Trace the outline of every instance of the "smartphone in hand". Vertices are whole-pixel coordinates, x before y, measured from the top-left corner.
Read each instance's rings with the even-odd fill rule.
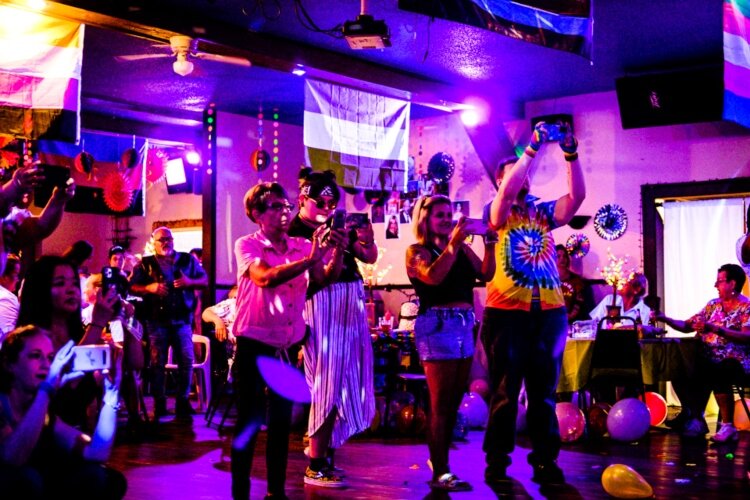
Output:
[[[83,345],[73,347],[74,354],[72,371],[91,371],[109,369],[111,365],[111,353],[109,345]]]

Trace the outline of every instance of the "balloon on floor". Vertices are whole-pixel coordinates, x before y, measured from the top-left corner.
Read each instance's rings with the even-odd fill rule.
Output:
[[[739,430],[750,430],[750,421],[741,400],[735,401],[734,418],[734,423],[735,427]],[[745,401],[750,408],[750,399],[745,398]]]
[[[556,404],[555,412],[559,423],[560,435],[562,442],[573,442],[579,439],[583,434],[585,430],[586,424],[585,418],[583,413],[575,404],[568,402],[562,402]]]
[[[625,398],[615,403],[608,415],[607,420],[607,428],[610,435],[613,439],[627,442],[639,439],[647,433],[650,425],[650,413],[646,404],[636,398]]]
[[[659,394],[651,391],[645,393],[645,401],[650,413],[650,426],[660,426],[666,419],[668,411],[667,401]]]
[[[589,408],[588,417],[590,435],[594,437],[603,437],[608,432],[607,427],[607,419],[611,409],[611,405],[602,401],[601,403],[596,403]]]
[[[601,482],[606,492],[610,495],[616,498],[634,499],[641,498],[649,498],[653,496],[653,489],[650,485],[638,472],[626,465],[622,464],[614,464],[607,467],[603,472]]]
[[[486,427],[489,412],[487,404],[479,394],[471,392],[465,394],[459,408],[467,416],[470,427]]]
[[[426,416],[422,408],[418,408],[415,412],[414,405],[407,405],[402,408],[397,418],[397,429],[403,434],[420,434],[424,432],[426,427]]]
[[[483,379],[476,379],[471,382],[469,388],[470,392],[476,393],[480,395],[483,399],[487,400],[489,397],[489,386],[487,381]]]

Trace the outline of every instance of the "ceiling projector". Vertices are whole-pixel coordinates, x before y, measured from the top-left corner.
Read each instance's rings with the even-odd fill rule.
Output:
[[[355,21],[345,21],[342,32],[351,49],[381,49],[391,46],[389,30],[384,20],[376,20],[371,16],[366,14],[362,14],[357,17]]]

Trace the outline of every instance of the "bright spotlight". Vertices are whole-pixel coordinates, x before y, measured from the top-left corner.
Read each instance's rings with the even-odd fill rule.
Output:
[[[200,164],[201,160],[199,153],[193,150],[189,150],[191,151],[186,152],[185,157],[186,162],[191,165],[195,166]]]
[[[477,110],[472,108],[473,109],[467,109],[461,112],[460,116],[463,124],[467,127],[474,127],[479,124],[480,118],[479,114]]]

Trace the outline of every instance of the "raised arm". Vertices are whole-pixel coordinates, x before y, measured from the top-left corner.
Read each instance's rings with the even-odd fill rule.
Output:
[[[489,222],[490,227],[496,230],[505,225],[512,206],[517,199],[522,187],[529,177],[532,161],[541,147],[547,135],[543,122],[538,122],[533,131],[529,144],[520,158],[511,167],[507,167],[498,186],[498,190],[491,204]]]
[[[560,147],[563,151],[567,166],[568,188],[568,193],[559,198],[555,206],[554,218],[557,225],[560,226],[567,224],[579,209],[586,195],[585,183],[577,152],[578,142],[568,127],[568,132],[565,137],[560,143]]]
[[[40,385],[31,406],[16,427],[12,429],[8,426],[0,429],[0,462],[19,466],[27,463],[40,438],[45,423],[50,402],[56,390],[64,383],[83,374],[79,373],[63,375],[63,371],[74,355],[73,349],[74,345],[73,341],[69,341],[58,352],[51,363],[47,377]]]
[[[438,285],[444,280],[455,262],[459,252],[463,251],[466,246],[464,242],[467,235],[464,232],[465,219],[461,219],[453,230],[449,241],[445,248],[437,258],[432,261],[432,254],[427,248],[420,244],[411,245],[407,250],[406,261],[407,275],[411,278],[415,278],[429,285]]]
[[[39,217],[30,217],[24,220],[18,228],[17,237],[17,245],[21,247],[37,243],[50,235],[59,225],[62,219],[66,203],[75,196],[75,184],[73,180],[69,178],[68,183],[64,189],[57,187],[54,188],[52,195]]]

